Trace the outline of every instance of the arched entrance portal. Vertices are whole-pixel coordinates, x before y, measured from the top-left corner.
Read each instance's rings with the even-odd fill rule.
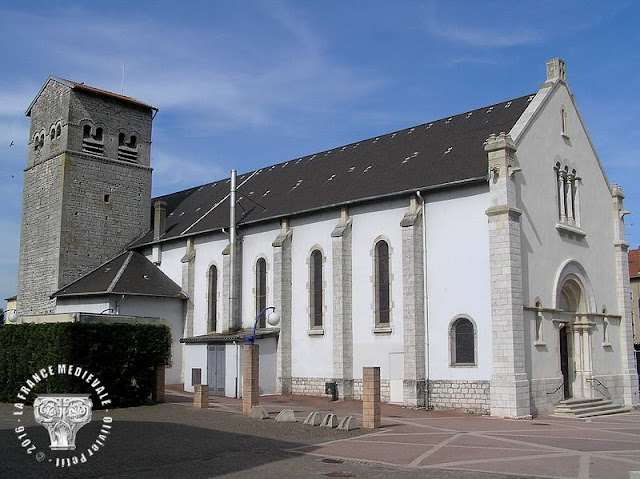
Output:
[[[591,377],[591,358],[590,331],[592,324],[590,320],[590,313],[593,308],[593,296],[590,283],[583,268],[575,260],[565,264],[557,278],[556,284],[555,307],[561,311],[558,324],[559,330],[559,356],[560,368],[563,378],[564,399],[575,397],[591,397],[591,388],[589,384]]]
[[[574,396],[574,389],[573,384],[576,378],[575,346],[571,336],[574,327],[577,314],[581,312],[586,312],[583,290],[577,279],[570,278],[566,280],[561,289],[560,300],[558,305],[564,312],[564,322],[560,323],[559,338],[560,367],[563,378],[564,399],[568,399]]]

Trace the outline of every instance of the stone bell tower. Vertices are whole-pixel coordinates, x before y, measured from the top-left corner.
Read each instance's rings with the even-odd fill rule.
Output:
[[[45,314],[55,311],[55,299],[50,298],[51,294],[117,254],[132,240],[149,229],[151,184],[150,152],[152,121],[156,108],[133,99],[55,77],[49,78],[27,110],[26,115],[31,118],[28,148],[28,160],[24,176],[18,286],[18,315]]]

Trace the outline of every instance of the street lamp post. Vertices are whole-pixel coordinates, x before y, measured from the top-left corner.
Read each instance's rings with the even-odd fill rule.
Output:
[[[243,413],[250,414],[252,407],[259,405],[259,345],[255,344],[258,323],[261,317],[268,311],[272,311],[267,317],[267,321],[269,325],[274,326],[280,322],[280,316],[272,305],[262,310],[256,317],[253,328],[253,332],[251,336],[245,336],[244,338],[247,342],[243,346]]]

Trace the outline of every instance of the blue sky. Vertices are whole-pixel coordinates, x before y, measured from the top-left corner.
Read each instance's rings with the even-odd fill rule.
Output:
[[[49,74],[120,93],[125,64],[124,93],[160,108],[154,123],[152,155],[154,196],[227,177],[231,167],[241,172],[534,92],[545,79],[545,60],[558,56],[567,61],[568,81],[610,181],[621,184],[626,194],[626,207],[635,213],[627,218],[627,238],[634,249],[640,246],[640,47],[640,3],[632,1],[544,1],[527,2],[455,1],[216,1],[183,3],[158,1],[58,2],[6,1],[0,7],[1,52],[4,66],[0,80],[0,168],[3,190],[0,218],[0,299],[15,294],[19,242],[22,172],[27,160],[28,120],[23,113]]]

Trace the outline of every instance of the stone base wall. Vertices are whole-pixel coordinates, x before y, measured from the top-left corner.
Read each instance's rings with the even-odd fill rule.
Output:
[[[325,396],[325,383],[336,381],[334,378],[303,378],[295,377],[291,379],[291,393],[295,395],[320,396]],[[390,391],[389,380],[380,380],[380,394],[382,402],[388,402],[390,398]],[[353,399],[360,400],[363,395],[363,383],[362,379],[355,379],[353,382]]]
[[[624,379],[623,375],[609,375],[603,376],[596,375],[592,376],[593,380],[590,382],[591,386],[592,397],[598,398],[611,399],[615,404],[624,405]]]
[[[390,385],[389,380],[381,379],[380,382],[380,394],[381,402],[390,402]],[[363,383],[362,379],[355,379],[354,382],[354,399],[362,399],[363,393]]]
[[[429,380],[429,385],[430,399],[429,404],[433,409],[440,410],[454,410],[462,412],[477,414],[489,414],[490,410],[490,381],[470,380]]]
[[[530,380],[531,406],[531,414],[534,416],[544,413],[551,413],[564,398],[563,381],[563,377],[553,377],[551,378],[540,378]]]

